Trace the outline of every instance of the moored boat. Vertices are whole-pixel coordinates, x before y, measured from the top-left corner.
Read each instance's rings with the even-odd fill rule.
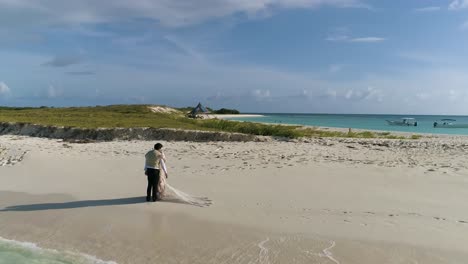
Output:
[[[389,125],[400,126],[417,126],[418,124],[416,120],[414,118],[410,118],[406,117],[407,118],[401,118],[401,120],[386,120]]]
[[[455,119],[442,119],[441,118],[440,123],[436,121],[433,125],[434,128],[468,128],[468,123],[457,123]]]

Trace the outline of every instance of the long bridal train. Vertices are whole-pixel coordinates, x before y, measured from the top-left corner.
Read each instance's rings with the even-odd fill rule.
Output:
[[[183,192],[173,187],[166,183],[165,188],[166,186],[166,192],[163,197],[162,195],[161,201],[166,201],[177,202],[192,205],[202,207],[206,207],[211,206],[212,202],[209,198],[205,197],[197,197]]]
[[[162,201],[174,202],[179,203],[187,204],[201,207],[205,207],[209,206],[213,203],[209,198],[205,197],[199,197],[193,196],[177,189],[169,185],[166,180],[167,168],[165,164],[164,159],[161,159],[161,166],[162,168],[161,173],[160,180],[158,184],[158,191],[160,195]]]

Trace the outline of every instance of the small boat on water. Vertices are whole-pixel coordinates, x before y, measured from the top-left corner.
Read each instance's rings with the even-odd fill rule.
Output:
[[[441,118],[440,123],[436,121],[433,125],[434,128],[468,128],[468,123],[456,123],[456,120],[454,119],[442,119]]]
[[[389,125],[400,126],[416,126],[418,125],[417,121],[413,118],[405,117],[407,118],[401,118],[401,120],[386,120]]]

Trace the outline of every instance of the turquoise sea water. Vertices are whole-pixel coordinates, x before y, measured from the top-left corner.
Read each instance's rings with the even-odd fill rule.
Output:
[[[449,134],[468,135],[468,128],[433,128],[433,123],[436,121],[441,124],[441,119],[455,119],[457,123],[468,124],[468,116],[446,116],[424,115],[375,115],[353,114],[260,114],[264,117],[234,118],[229,118],[232,120],[257,122],[279,124],[293,124],[313,126],[319,126],[345,128],[350,128],[387,131],[399,131],[415,133]],[[399,120],[405,117],[415,118],[419,126],[392,126],[387,124],[386,120]]]
[[[26,242],[21,242],[5,239],[0,237],[0,264],[116,264],[115,262],[109,261],[103,261],[89,255],[67,252],[61,252],[54,250],[38,248],[35,244]]]

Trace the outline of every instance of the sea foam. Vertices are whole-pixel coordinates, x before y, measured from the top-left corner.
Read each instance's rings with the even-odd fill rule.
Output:
[[[52,249],[47,249],[39,247],[35,243],[12,240],[0,237],[0,264],[14,263],[17,264],[35,263],[40,264],[44,263],[51,264],[63,264],[67,263],[80,264],[118,264],[113,261],[107,261],[99,259],[97,257],[86,254],[67,251],[60,251]]]

